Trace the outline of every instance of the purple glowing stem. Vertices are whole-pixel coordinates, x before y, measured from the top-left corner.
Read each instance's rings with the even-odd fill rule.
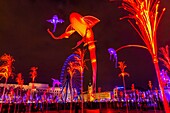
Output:
[[[57,15],[54,15],[52,19],[46,21],[52,23],[54,25],[53,32],[54,33],[55,32],[57,23],[63,23],[65,21],[61,19],[60,18],[59,20]]]
[[[113,60],[113,63],[115,60],[115,68],[117,68],[117,55],[116,51],[112,48],[109,48],[108,51],[110,55],[110,60]]]

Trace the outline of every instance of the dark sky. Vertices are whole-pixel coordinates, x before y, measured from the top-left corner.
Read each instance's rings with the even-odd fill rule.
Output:
[[[52,82],[51,78],[59,79],[60,77],[61,69],[67,57],[75,51],[70,48],[75,46],[77,41],[82,38],[75,32],[69,39],[57,40],[52,39],[47,32],[47,28],[53,29],[53,25],[47,22],[46,20],[51,19],[53,15],[57,15],[65,21],[64,23],[58,24],[56,30],[55,35],[58,36],[64,32],[66,28],[69,24],[69,15],[73,12],[77,12],[84,16],[89,15],[95,16],[97,18],[101,21],[93,27],[94,34],[96,42],[96,51],[98,68],[97,73],[97,87],[102,87],[102,91],[111,90],[116,86],[122,86],[122,78],[117,77],[121,70],[114,68],[114,63],[109,60],[109,56],[107,49],[111,47],[116,49],[124,45],[129,44],[139,44],[144,45],[143,41],[135,31],[126,20],[119,21],[119,18],[127,14],[123,9],[119,9],[120,1],[110,2],[107,0],[0,0],[0,55],[3,55],[5,53],[9,54],[13,56],[15,60],[14,65],[14,73],[22,73],[26,84],[28,84],[31,80],[29,73],[31,66],[38,66],[38,75],[35,82],[46,83],[52,84],[50,83]],[[129,73],[131,77],[125,77],[127,87],[130,87],[132,83],[135,83],[135,86],[145,88],[147,87],[148,80],[151,80],[156,87],[157,85],[157,80],[153,63],[150,55],[148,51],[144,49],[138,48],[127,48],[118,52],[118,57],[119,61],[125,61],[127,68],[124,70]],[[159,26],[157,35],[158,47],[164,46],[170,43],[170,28],[169,30],[170,22],[170,2],[166,0],[161,0],[161,7],[166,7],[167,9],[161,21]],[[87,85],[91,78],[92,72],[90,62],[87,63],[88,69],[84,73],[84,82],[85,89],[87,89]],[[10,78],[8,83],[15,83],[15,80]],[[87,52],[86,58],[89,58],[89,53]],[[163,68],[161,64],[159,68]],[[0,82],[5,82],[2,79]]]

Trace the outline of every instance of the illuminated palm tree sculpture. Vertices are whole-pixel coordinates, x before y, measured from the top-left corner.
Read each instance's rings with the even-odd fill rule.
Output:
[[[165,96],[163,85],[161,82],[160,78],[160,71],[158,63],[157,50],[157,44],[156,35],[158,26],[164,12],[165,12],[165,7],[159,15],[159,12],[158,12],[160,0],[123,0],[122,5],[120,8],[122,8],[130,13],[129,15],[122,18],[121,19],[129,18],[128,19],[129,23],[132,25],[132,26],[137,32],[145,43],[147,48],[150,53],[152,57],[156,72],[158,81],[162,96],[164,106],[165,110],[166,113],[170,113],[170,108],[169,110],[168,102]],[[131,21],[129,19],[131,19],[135,20],[135,24]]]
[[[24,79],[22,77],[22,73],[18,73],[17,76],[16,81],[20,87],[21,90],[24,82]]]
[[[35,79],[37,77],[37,69],[38,69],[38,67],[32,67],[30,68],[31,71],[30,74],[32,79],[32,89],[34,89],[34,82],[35,82]],[[31,112],[32,103],[29,105],[29,113]],[[32,98],[34,96],[34,92],[33,91]],[[33,100],[32,101],[33,102]],[[31,90],[32,91],[32,90]],[[32,93],[32,92],[31,93]]]
[[[170,70],[170,61],[169,52],[169,48],[167,44],[164,49],[164,47],[159,48],[160,52],[162,56],[163,57],[159,57],[159,59],[168,70],[169,72]],[[165,87],[169,81],[169,77],[167,75],[167,69],[165,72],[164,69],[161,70],[162,80],[161,78],[162,81],[160,82],[162,82]]]
[[[18,73],[17,76],[16,81],[18,84],[20,88],[20,96],[21,98],[21,93],[24,82],[24,79],[22,77],[22,73]]]
[[[169,48],[167,44],[165,48],[163,47],[159,48],[160,52],[161,53],[163,57],[160,57],[159,60],[163,62],[163,64],[168,70],[169,72],[170,70],[170,61],[169,52]]]
[[[78,49],[74,52],[80,56],[78,57],[79,56],[75,56],[76,61],[76,65],[77,64],[75,68],[80,72],[81,76],[81,94],[82,98],[81,105],[81,111],[82,109],[81,113],[83,113],[83,108],[84,110],[83,105],[83,100],[84,102],[83,97],[83,74],[85,67],[87,69],[86,63],[87,59],[84,59],[85,57],[86,50],[85,49],[81,50],[82,49]]]
[[[37,71],[38,67],[31,67],[30,70],[31,70],[30,74],[32,79],[32,89],[34,89],[34,83],[35,79],[37,76]]]
[[[122,76],[124,88],[125,99],[126,103],[126,112],[128,113],[128,105],[126,97],[126,86],[124,77],[127,75],[128,77],[129,75],[130,74],[124,71],[124,70],[127,66],[126,67],[125,62],[118,62],[119,66],[118,67],[120,68],[121,72],[119,75],[120,76]]]
[[[24,79],[22,77],[22,73],[18,73],[17,76],[16,81],[18,84],[20,88],[20,99],[21,97],[22,91],[22,87],[24,83]],[[16,102],[15,104],[14,113],[16,110]],[[18,87],[17,89],[17,97],[18,95]],[[18,106],[18,113],[19,111],[19,104]]]
[[[15,61],[12,56],[8,55],[9,54],[5,54],[1,56],[0,59],[0,60],[4,62],[2,66],[0,66],[0,73],[1,79],[4,78],[5,78],[5,82],[2,96],[1,99],[2,97],[2,102],[4,99],[4,95],[6,87],[7,82],[9,77],[12,76],[13,76],[12,69],[12,63]],[[2,104],[3,102],[2,103],[0,105],[0,113],[2,109]]]
[[[71,100],[70,109],[70,113],[72,113],[72,105],[73,97],[72,90],[73,92],[72,87],[73,89],[72,84],[72,80],[73,76],[76,72],[74,71],[76,71],[74,65],[75,67],[75,63],[73,62],[69,62],[69,67],[67,69],[68,74],[69,72],[70,77],[69,81],[70,79],[70,86],[69,90],[70,88]]]

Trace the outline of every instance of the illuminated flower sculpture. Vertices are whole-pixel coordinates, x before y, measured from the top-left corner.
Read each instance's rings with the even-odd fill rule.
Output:
[[[75,67],[75,63],[73,62],[69,62],[69,67],[67,69],[68,74],[69,72],[70,78],[70,91],[71,97],[71,101],[70,105],[71,103],[70,108],[70,113],[72,113],[72,107],[73,95],[72,90],[73,92],[73,87],[72,83],[73,75],[76,73],[75,70],[76,72]]]
[[[0,57],[0,61],[3,61],[4,62],[2,66],[0,66],[0,73],[1,79],[4,78],[5,78],[5,82],[2,96],[2,98],[1,96],[3,102],[4,98],[4,95],[6,87],[7,82],[9,77],[13,75],[12,70],[12,63],[15,61],[12,56],[8,55],[9,54],[5,54]],[[0,113],[2,109],[2,102],[0,105]]]
[[[16,81],[18,84],[19,86],[20,84],[20,88],[22,88],[24,81],[22,78],[22,74],[20,73],[18,73],[17,76]]]
[[[168,102],[165,96],[163,85],[160,79],[160,71],[158,63],[157,50],[156,33],[160,20],[165,10],[165,7],[159,15],[158,10],[160,1],[158,0],[123,0],[121,8],[122,8],[130,13],[129,15],[122,18],[121,19],[127,18],[130,19],[134,19],[135,21],[135,23],[134,23],[129,20],[128,21],[137,32],[145,43],[147,47],[147,48],[150,53],[152,57],[155,68],[160,89],[162,94],[163,102],[166,113],[170,113],[169,107],[168,106]]]
[[[23,80],[22,75],[23,74],[19,73],[17,75],[16,81],[20,87],[20,96],[21,96],[23,84],[24,84],[24,78]],[[17,90],[17,96],[18,94],[18,88]]]
[[[86,63],[87,59],[85,59],[85,56],[86,50],[76,49],[78,50],[74,52],[80,56],[81,57],[75,56],[76,62],[76,64],[75,69],[76,69],[80,72],[81,76],[81,88],[82,102],[81,107],[82,107],[81,111],[82,109],[81,113],[83,113],[83,100],[84,102],[83,97],[83,73],[85,68],[87,68]]]
[[[30,74],[32,79],[32,89],[34,89],[34,83],[35,79],[37,76],[37,71],[38,67],[31,67],[31,69],[29,70],[31,70]]]
[[[120,76],[122,76],[124,88],[125,99],[126,103],[126,112],[128,113],[128,105],[126,97],[126,86],[124,78],[126,75],[129,76],[129,73],[125,72],[124,70],[127,66],[126,67],[125,62],[118,62],[119,66],[118,67],[120,68],[121,72],[119,75]]]
[[[55,37],[51,31],[49,29],[47,30],[48,32],[52,37],[52,38],[57,39],[69,38],[69,36],[75,32],[77,32],[82,36],[82,40],[80,40],[74,48],[78,47],[80,44],[84,42],[85,43],[84,46],[88,45],[88,48],[90,52],[90,57],[92,66],[93,74],[93,87],[95,92],[96,90],[96,77],[97,69],[96,54],[95,52],[96,50],[93,32],[92,29],[92,27],[100,21],[100,20],[95,17],[91,16],[84,16],[84,17],[79,14],[74,12],[70,14],[70,23],[71,23],[66,29],[65,33],[64,33],[58,37]]]
[[[5,54],[4,55],[0,57],[0,60],[4,62],[2,66],[0,66],[0,73],[1,79],[4,78],[7,80],[4,82],[7,82],[8,78],[13,75],[12,70],[12,63],[15,61],[12,56]]]
[[[18,73],[17,76],[16,81],[20,87],[20,99],[21,97],[22,91],[22,87],[24,83],[24,79],[22,77],[22,73]],[[16,110],[16,102],[15,104],[14,113]],[[18,95],[18,88],[17,90],[17,97]],[[18,113],[19,111],[19,105],[18,107]]]
[[[160,52],[161,53],[163,57],[160,57],[159,60],[162,61],[164,66],[170,71],[170,61],[169,52],[169,48],[167,44],[165,48],[163,47],[159,48]]]

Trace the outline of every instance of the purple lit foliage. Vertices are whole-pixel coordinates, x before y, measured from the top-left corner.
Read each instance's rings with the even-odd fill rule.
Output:
[[[63,23],[65,21],[61,19],[59,19],[57,15],[54,15],[52,19],[46,21],[52,23],[54,25],[53,32],[54,33],[55,32],[57,23]]]
[[[112,61],[115,62],[115,68],[117,68],[117,55],[116,50],[112,49],[114,48],[109,48],[108,51],[110,55],[110,60],[114,60]]]

